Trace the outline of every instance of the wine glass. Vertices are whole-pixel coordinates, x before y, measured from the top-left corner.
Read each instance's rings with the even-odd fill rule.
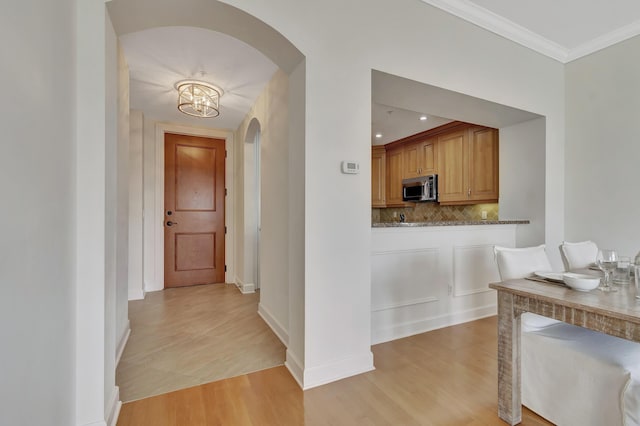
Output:
[[[606,249],[602,249],[598,251],[596,259],[596,263],[599,268],[604,272],[604,279],[602,284],[597,288],[600,290],[606,292],[614,292],[618,290],[611,286],[611,275],[612,271],[616,268],[618,258],[617,254],[614,250]]]

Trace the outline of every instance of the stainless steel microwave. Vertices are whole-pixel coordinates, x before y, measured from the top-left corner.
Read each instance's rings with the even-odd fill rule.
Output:
[[[438,201],[438,191],[437,187],[438,179],[437,175],[436,174],[407,179],[402,180],[403,190],[403,201],[418,202],[434,201],[434,202]]]

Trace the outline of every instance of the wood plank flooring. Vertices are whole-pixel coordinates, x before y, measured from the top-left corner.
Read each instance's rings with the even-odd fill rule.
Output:
[[[285,425],[472,425],[505,425],[497,416],[497,348],[496,317],[492,317],[378,345],[372,347],[376,370],[303,392],[286,369],[282,366],[129,403],[122,405],[118,426],[136,426]],[[551,424],[524,408],[522,426],[534,426]]]
[[[144,300],[129,302],[129,315],[132,332],[116,372],[116,382],[120,389],[121,400],[126,402],[239,375],[284,364],[285,347],[257,313],[259,293],[242,295],[234,285],[215,284],[208,285],[168,289],[147,294]]]

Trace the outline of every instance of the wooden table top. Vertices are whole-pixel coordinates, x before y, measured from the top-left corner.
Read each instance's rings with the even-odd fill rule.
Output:
[[[614,285],[619,291],[608,293],[595,289],[588,292],[577,291],[560,285],[551,284],[522,279],[520,279],[488,284],[490,288],[508,293],[557,305],[602,315],[610,318],[614,318],[640,325],[640,300],[635,298],[636,290],[634,284],[624,285]]]

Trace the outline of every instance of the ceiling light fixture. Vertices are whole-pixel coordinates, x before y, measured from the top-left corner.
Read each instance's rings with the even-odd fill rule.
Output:
[[[425,121],[427,120],[427,116],[425,115],[423,115],[419,117],[420,122],[421,121]]]
[[[215,86],[205,82],[194,80],[184,80],[176,83],[175,87],[178,91],[178,109],[185,114],[202,118],[210,118],[219,116],[219,98],[223,95],[223,91],[219,88]]]

